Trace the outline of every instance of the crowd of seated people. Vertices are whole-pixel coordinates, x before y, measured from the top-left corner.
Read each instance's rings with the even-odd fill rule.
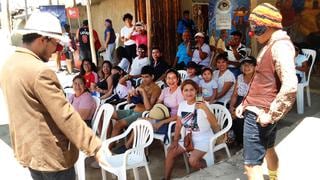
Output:
[[[179,141],[181,127],[186,128],[188,132],[192,132],[192,140],[194,144],[194,149],[188,158],[191,166],[197,169],[206,167],[203,157],[208,150],[209,139],[220,127],[213,113],[208,108],[209,104],[220,104],[226,106],[234,119],[232,129],[237,145],[242,146],[243,130],[243,119],[236,118],[234,114],[235,109],[246,95],[248,91],[250,82],[254,74],[257,62],[253,56],[247,56],[246,47],[241,43],[242,37],[241,32],[237,31],[231,33],[231,40],[227,43],[225,42],[228,34],[226,30],[221,30],[220,36],[215,48],[211,48],[206,42],[205,33],[199,32],[192,36],[189,30],[185,30],[182,34],[182,41],[177,48],[176,59],[170,64],[168,60],[163,58],[162,50],[158,47],[150,47],[151,57],[148,57],[148,47],[144,42],[136,46],[132,41],[136,38],[127,39],[126,37],[132,37],[132,31],[128,34],[129,29],[133,29],[132,17],[127,14],[123,19],[127,25],[122,31],[124,45],[116,48],[116,58],[118,62],[113,64],[108,61],[104,61],[97,76],[94,65],[88,58],[82,61],[80,75],[73,80],[74,95],[69,98],[70,103],[76,108],[86,123],[90,125],[96,105],[94,100],[89,93],[98,92],[103,103],[109,103],[115,105],[123,101],[136,104],[133,109],[115,111],[112,117],[115,121],[111,126],[111,136],[117,136],[133,122],[142,117],[142,112],[151,110],[155,104],[162,104],[168,108],[170,116],[162,119],[153,119],[147,118],[152,124],[155,132],[166,134],[170,122],[176,121],[174,137],[168,150],[168,154],[165,161],[165,178],[170,179],[175,157],[187,151]],[[303,79],[303,75],[309,70],[308,61],[305,56],[301,54],[301,49],[296,47],[296,66],[298,79]],[[182,81],[178,70],[185,70],[187,75],[186,80]],[[130,148],[132,141],[130,139],[122,146],[123,150]],[[203,97],[203,101],[197,103],[196,96],[200,93]],[[155,83],[163,80],[165,85],[160,87]],[[142,79],[141,83],[137,83],[135,79]],[[111,148],[117,145],[112,143]]]

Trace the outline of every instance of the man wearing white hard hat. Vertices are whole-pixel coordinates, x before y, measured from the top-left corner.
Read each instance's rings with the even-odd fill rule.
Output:
[[[68,102],[65,97],[61,86],[55,74],[45,63],[55,51],[58,43],[69,41],[62,37],[62,32],[59,20],[51,14],[44,12],[32,14],[28,20],[24,29],[17,31],[22,34],[23,47],[18,47],[15,52],[4,64],[0,72],[0,86],[3,90],[9,113],[9,126],[12,146],[15,156],[20,164],[25,167],[29,168],[32,178],[36,180],[55,179],[62,179],[74,180],[75,176],[74,165],[78,157],[78,149],[82,150],[88,155],[100,159],[100,152],[101,142],[92,132],[78,114]]]

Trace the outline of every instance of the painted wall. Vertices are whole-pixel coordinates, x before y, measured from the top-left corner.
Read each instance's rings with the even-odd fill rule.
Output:
[[[103,42],[104,32],[105,28],[104,24],[104,20],[108,18],[112,20],[114,29],[116,33],[120,33],[120,29],[122,28],[124,24],[122,20],[123,15],[126,13],[131,13],[134,17],[134,1],[130,0],[105,0],[97,4],[93,4],[91,7],[91,12],[93,28],[98,32],[100,40],[101,41]],[[80,11],[80,23],[82,23],[82,19],[83,20],[87,18],[86,9],[84,6],[83,7],[79,7]],[[77,21],[73,19],[73,23],[74,27],[77,27]]]

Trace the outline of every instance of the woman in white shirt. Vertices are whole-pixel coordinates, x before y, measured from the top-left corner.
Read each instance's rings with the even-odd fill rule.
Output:
[[[218,92],[216,98],[216,103],[221,104],[223,105],[224,103],[229,102],[233,93],[233,87],[235,82],[235,78],[233,74],[229,69],[228,71],[228,61],[227,57],[223,54],[217,55],[216,62],[218,70],[216,70],[213,72],[213,76],[214,80],[218,83]]]
[[[177,114],[178,117],[177,122],[175,129],[175,133],[174,138],[171,144],[168,149],[168,154],[166,158],[165,165],[165,179],[170,179],[175,159],[179,155],[186,152],[182,141],[179,142],[181,128],[183,125],[187,132],[192,132],[192,141],[194,145],[194,150],[190,151],[189,162],[192,167],[196,169],[205,168],[207,163],[201,158],[205,155],[209,148],[209,142],[210,138],[214,135],[212,130],[217,131],[219,130],[219,126],[215,117],[211,110],[209,109],[208,104],[202,101],[197,103],[196,96],[199,91],[199,86],[192,80],[188,79],[183,82],[181,86],[182,94],[185,100],[180,103]]]
[[[126,73],[129,73],[129,69],[132,62],[132,59],[128,57],[127,53],[124,47],[120,46],[116,49],[116,56],[119,61],[119,62],[118,66],[122,68]]]

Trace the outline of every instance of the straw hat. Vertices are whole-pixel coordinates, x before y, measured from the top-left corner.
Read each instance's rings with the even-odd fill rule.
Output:
[[[16,30],[17,33],[24,35],[34,33],[36,33],[43,36],[46,36],[60,40],[62,43],[66,43],[70,41],[71,40],[67,37],[62,35],[62,29],[60,23],[60,22],[57,17],[56,17],[50,13],[46,12],[36,12],[31,15],[27,21],[25,27],[21,29]]]
[[[151,110],[150,110],[149,114],[149,118],[158,120],[162,120],[170,117],[170,113],[168,108],[164,105],[159,103],[160,104],[155,104]]]

